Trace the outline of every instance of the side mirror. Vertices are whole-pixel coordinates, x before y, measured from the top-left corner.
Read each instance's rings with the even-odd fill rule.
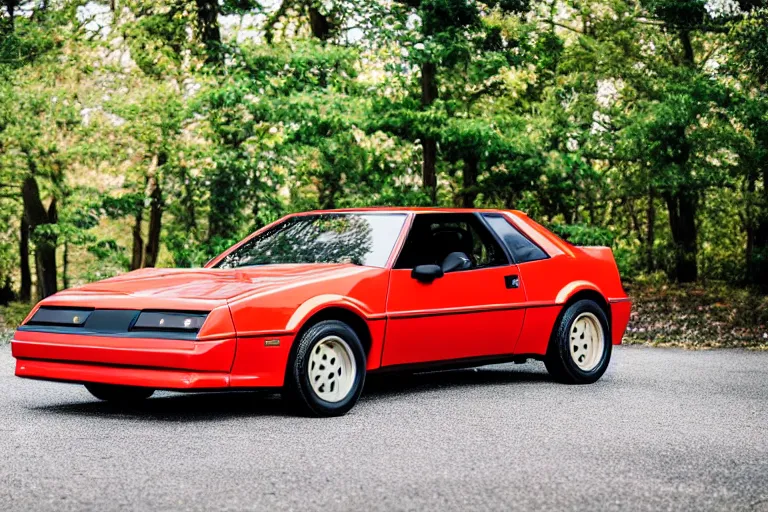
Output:
[[[423,283],[430,283],[438,278],[443,277],[444,273],[440,266],[431,264],[427,265],[421,265],[414,267],[411,273],[411,277]]]
[[[472,263],[469,257],[464,252],[451,252],[444,260],[442,264],[442,269],[444,273],[460,270],[465,270],[471,268]]]

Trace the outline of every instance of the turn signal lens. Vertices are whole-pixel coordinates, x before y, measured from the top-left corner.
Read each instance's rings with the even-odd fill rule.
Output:
[[[168,330],[197,331],[201,328],[207,316],[207,313],[162,312],[141,312],[133,328],[136,330]]]

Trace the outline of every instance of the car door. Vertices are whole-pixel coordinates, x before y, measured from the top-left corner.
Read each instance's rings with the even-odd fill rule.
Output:
[[[387,305],[387,324],[382,362],[383,366],[424,363],[435,361],[486,357],[511,353],[521,330],[524,316],[525,293],[521,285],[517,268],[510,260],[507,253],[487,228],[484,220],[476,214],[434,213],[417,213],[408,236],[391,274]],[[428,283],[420,281],[411,276],[416,265],[441,264],[446,255],[455,252],[467,253],[472,263],[469,268],[446,273]]]

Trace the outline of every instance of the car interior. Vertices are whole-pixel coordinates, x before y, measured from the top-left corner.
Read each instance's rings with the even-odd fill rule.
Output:
[[[423,214],[416,217],[395,268],[413,268],[420,265],[438,265],[447,272],[470,269],[506,263],[506,258],[498,244],[494,243],[489,233],[487,237],[491,239],[487,241],[483,239],[472,224],[475,219],[470,215]]]

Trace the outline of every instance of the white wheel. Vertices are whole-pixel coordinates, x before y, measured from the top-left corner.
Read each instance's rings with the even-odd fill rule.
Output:
[[[603,355],[605,342],[603,329],[601,323],[593,313],[589,312],[584,312],[577,316],[572,325],[570,335],[570,354],[573,361],[581,370],[590,371],[594,369],[600,362]]]
[[[310,384],[317,397],[327,402],[336,403],[347,397],[354,384],[357,371],[356,362],[348,343],[336,335],[330,335],[321,339],[312,350],[308,360],[307,370]]]

